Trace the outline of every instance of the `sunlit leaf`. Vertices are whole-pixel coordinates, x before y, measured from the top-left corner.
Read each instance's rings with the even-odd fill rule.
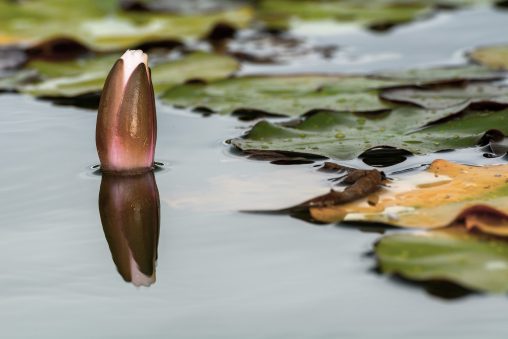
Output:
[[[481,47],[474,50],[469,54],[470,59],[476,62],[484,65],[494,69],[508,70],[508,45],[498,45],[500,46]]]
[[[0,44],[26,44],[31,45],[57,37],[64,37],[73,39],[94,50],[118,50],[136,46],[149,41],[172,40],[178,40],[203,37],[218,23],[225,23],[237,27],[245,27],[252,20],[252,10],[248,7],[241,7],[214,13],[182,15],[163,13],[142,12],[136,13],[119,11],[117,1],[111,0],[75,1],[53,0],[15,2],[7,1],[0,2]]]

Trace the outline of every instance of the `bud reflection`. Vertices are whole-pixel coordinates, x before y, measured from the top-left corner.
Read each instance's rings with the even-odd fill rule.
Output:
[[[104,232],[114,261],[118,271],[125,281],[130,282],[137,286],[149,286],[155,282],[155,268],[156,262],[160,220],[159,203],[159,196],[153,172],[150,171],[140,175],[122,176],[117,176],[103,173],[99,196],[99,211]]]

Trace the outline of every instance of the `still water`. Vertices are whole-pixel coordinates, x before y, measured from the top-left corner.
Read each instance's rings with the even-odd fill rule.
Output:
[[[155,256],[153,246],[157,245],[157,266],[153,275],[138,272],[129,265],[139,252],[129,239],[136,238],[137,230],[116,241],[102,225],[98,202],[101,179],[90,167],[98,162],[94,143],[95,111],[56,106],[24,96],[5,94],[0,97],[0,138],[2,161],[0,172],[0,338],[338,338],[500,338],[508,336],[508,299],[504,296],[471,295],[452,301],[429,295],[421,288],[371,273],[375,261],[366,255],[380,235],[349,226],[316,226],[285,216],[241,214],[238,210],[288,206],[329,190],[327,174],[316,172],[313,165],[277,166],[265,162],[249,160],[231,151],[223,140],[242,134],[250,124],[227,117],[214,116],[205,118],[193,113],[159,105],[157,159],[165,164],[152,178],[141,180],[135,193],[150,197],[143,202],[156,210],[156,202],[160,203],[160,229],[155,223],[144,234],[147,246],[152,248],[147,261]],[[388,34],[369,33],[362,30],[331,25],[325,31],[309,25],[296,31],[296,35],[304,34],[315,44],[339,44],[339,50],[331,60],[317,58],[304,61],[306,69],[294,60],[285,65],[263,66],[246,65],[241,72],[354,71],[371,71],[463,62],[462,52],[474,46],[508,41],[508,14],[485,9],[440,14],[433,19],[401,27]],[[495,163],[503,160],[482,158],[481,152],[470,150],[445,156],[469,162]],[[100,194],[122,190],[122,183],[104,183]],[[391,170],[401,169],[419,161],[413,158]]]

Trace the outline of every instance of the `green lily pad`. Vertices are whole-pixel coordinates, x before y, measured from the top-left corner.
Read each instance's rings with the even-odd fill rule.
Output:
[[[482,3],[492,3],[494,0],[414,0],[410,1],[388,0],[367,1],[345,0],[326,0],[322,1],[302,0],[262,0],[260,4],[260,16],[266,23],[270,27],[282,29],[290,26],[291,19],[308,20],[316,21],[321,20],[334,20],[340,22],[354,22],[378,30],[384,30],[398,24],[406,23],[420,18],[427,17],[439,8],[455,8]]]
[[[250,22],[253,14],[251,8],[245,6],[219,12],[187,15],[178,15],[166,13],[138,12],[137,13],[120,11],[116,0],[69,1],[61,0],[18,1],[0,1],[0,44],[35,44],[58,37],[64,37],[73,39],[94,50],[103,51],[127,49],[150,41],[169,40],[181,40],[187,38],[193,38],[204,37],[217,23],[226,23],[236,27],[246,27]]]
[[[469,58],[473,61],[478,63],[489,67],[493,69],[508,70],[508,45],[501,45],[497,46],[480,47],[474,50],[469,54]]]
[[[508,87],[499,86],[482,83],[473,83],[465,86],[455,87],[427,88],[399,88],[383,90],[379,96],[383,99],[397,103],[406,103],[415,105],[420,107],[432,109],[439,109],[458,105],[466,103],[469,104],[487,104],[508,105]]]
[[[418,68],[399,71],[379,72],[375,74],[376,77],[381,78],[402,80],[409,84],[418,86],[423,85],[453,84],[465,81],[482,81],[502,79],[503,75],[484,66],[478,65],[462,65],[458,66],[451,66],[427,68]]]
[[[320,109],[358,111],[377,111],[390,108],[390,104],[385,103],[378,98],[376,88],[396,85],[400,83],[392,80],[380,80],[357,76],[297,75],[293,76],[254,76],[228,79],[209,84],[188,84],[176,87],[164,94],[162,98],[166,103],[181,106],[206,107],[221,114],[228,114],[236,111],[247,110],[260,111],[275,115],[299,116],[313,110]]]
[[[33,70],[21,70],[11,74],[0,78],[0,92],[9,92],[16,91],[23,84],[29,84],[39,80],[37,72]]]
[[[27,66],[27,70],[31,70],[37,73],[40,79],[36,84],[27,85],[21,83],[12,87],[19,91],[36,96],[65,97],[73,97],[89,93],[100,92],[109,71],[119,55],[115,54],[93,58],[62,62],[32,61]],[[156,93],[160,93],[173,86],[192,79],[199,79],[205,81],[210,81],[225,78],[237,70],[238,62],[234,59],[227,56],[205,53],[195,53],[176,60],[163,62],[152,66],[152,79]]]
[[[379,99],[378,94],[378,89],[396,86],[419,84],[449,82],[456,82],[460,80],[482,80],[499,78],[499,74],[482,67],[465,66],[460,68],[439,68],[431,69],[426,72],[420,71],[406,71],[395,73],[391,73],[389,78],[386,74],[381,74],[382,78],[365,76],[345,75],[318,75],[314,74],[300,75],[265,76],[251,76],[228,79],[208,84],[188,84],[176,87],[161,96],[166,103],[186,107],[205,107],[214,112],[226,114],[248,111],[264,112],[272,115],[297,116],[316,110],[324,110],[366,112],[380,111],[391,108],[391,104]]]
[[[421,282],[434,281],[449,281],[470,289],[483,292],[500,293],[508,293],[508,241],[469,233],[462,229],[447,229],[415,234],[396,234],[383,237],[376,245],[375,251],[380,271],[385,274],[396,274],[407,279]]]
[[[339,160],[353,159],[368,149],[379,146],[389,146],[406,150],[415,154],[423,154],[445,149],[470,147],[476,145],[486,131],[495,128],[500,129],[503,133],[508,134],[508,110],[498,111],[478,111],[468,110],[456,118],[443,123],[432,125],[427,124],[455,115],[468,105],[438,110],[429,110],[412,107],[399,107],[390,112],[358,115],[345,112],[332,112],[322,111],[305,117],[299,122],[286,126],[284,124],[260,121],[243,137],[230,140],[233,145],[246,152],[259,151],[285,151],[317,155]]]
[[[310,20],[314,21],[330,19],[342,22],[353,22],[372,27],[398,24],[411,21],[417,17],[429,14],[429,9],[426,5],[415,2],[401,4],[394,1],[373,1],[363,2],[348,0],[332,0],[322,1],[302,0],[298,1],[286,0],[263,0],[260,5],[260,16],[266,22],[268,26],[278,28],[288,28],[291,19]]]

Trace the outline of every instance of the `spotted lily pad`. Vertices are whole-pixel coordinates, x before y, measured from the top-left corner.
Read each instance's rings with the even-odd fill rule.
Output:
[[[346,160],[355,158],[368,149],[378,146],[388,146],[406,150],[415,154],[424,154],[445,149],[470,147],[476,145],[487,130],[498,128],[508,135],[508,110],[498,111],[479,111],[467,110],[456,118],[441,124],[433,125],[427,124],[455,115],[468,104],[437,110],[420,109],[415,107],[400,107],[390,111],[372,114],[353,114],[346,112],[332,112],[322,111],[306,116],[300,121],[288,125],[266,121],[259,121],[244,137],[234,139],[230,142],[244,152],[260,151],[281,151],[303,153],[322,156],[338,160]]]
[[[482,83],[474,83],[463,86],[432,88],[420,88],[416,87],[408,88],[396,88],[384,90],[380,95],[382,99],[398,103],[406,103],[413,104],[420,107],[432,109],[439,109],[464,104],[488,104],[508,106],[508,87]]]
[[[472,51],[469,55],[470,59],[480,64],[482,64],[491,68],[494,69],[508,70],[508,45],[500,45],[498,46],[481,47]]]
[[[235,27],[244,27],[249,24],[252,18],[252,10],[248,7],[241,7],[214,13],[183,15],[163,13],[142,12],[136,13],[120,11],[116,0],[69,1],[61,0],[40,0],[38,1],[0,1],[0,44],[14,44],[33,45],[49,39],[64,37],[73,39],[94,50],[118,50],[136,46],[149,41],[174,40],[203,37],[218,23],[226,23]]]
[[[323,222],[349,221],[378,222],[400,227],[419,228],[438,228],[450,226],[460,226],[469,230],[477,230],[491,235],[502,236],[508,236],[508,165],[494,165],[481,167],[458,164],[443,160],[435,160],[426,171],[407,175],[403,177],[396,178],[376,193],[375,203],[367,203],[367,200],[359,200],[346,204],[338,204],[334,206],[317,206],[310,208],[310,214],[316,220]]]
[[[118,56],[114,54],[92,58],[63,62],[31,61],[26,68],[38,74],[39,81],[34,84],[18,83],[10,86],[17,90],[37,96],[64,97],[73,97],[89,93],[100,92],[108,73]],[[155,91],[159,93],[175,85],[193,79],[198,79],[206,81],[224,78],[236,71],[239,63],[231,57],[206,53],[195,53],[176,60],[163,62],[152,66],[152,78]]]
[[[385,274],[394,274],[410,280],[422,282],[437,281],[446,281],[455,283],[469,289],[482,292],[499,293],[508,293],[508,241],[501,239],[471,234],[462,229],[447,229],[415,234],[396,234],[383,237],[376,245],[375,250],[379,270]]]
[[[188,84],[176,87],[164,94],[163,99],[165,103],[187,107],[205,107],[210,111],[222,114],[239,114],[247,112],[262,112],[270,115],[297,116],[313,111],[322,110],[365,112],[376,112],[391,108],[391,104],[379,99],[378,94],[379,89],[397,86],[419,84],[432,84],[446,82],[454,82],[468,80],[478,80],[497,79],[499,74],[480,67],[465,66],[461,68],[441,68],[429,69],[427,73],[418,71],[405,71],[377,76],[335,75],[319,75],[315,74],[270,76],[251,76],[234,78],[208,84]]]

